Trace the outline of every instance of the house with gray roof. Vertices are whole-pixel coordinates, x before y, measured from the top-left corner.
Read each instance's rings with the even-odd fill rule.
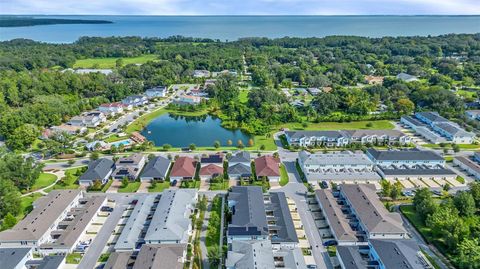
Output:
[[[478,160],[479,159],[466,156],[458,156],[453,159],[453,163],[458,166],[464,170],[470,175],[474,176],[476,180],[480,180],[480,165]]]
[[[339,131],[285,131],[286,138],[289,145],[295,145],[303,147],[314,146],[341,147],[347,145],[349,142],[347,137]]]
[[[47,195],[36,200],[33,204],[33,209],[24,219],[19,222],[11,229],[0,232],[0,248],[30,247],[34,247],[34,252],[38,252],[40,245],[54,241],[51,234],[65,218],[71,210],[79,204],[79,200],[83,197],[83,193],[79,190],[53,190]]]
[[[227,259],[225,265],[227,269],[250,269],[254,268],[263,269],[271,269],[275,268],[274,258],[270,241],[266,240],[235,240],[232,244],[230,252],[228,250]]]
[[[232,166],[239,163],[244,164],[250,166],[251,164],[251,159],[250,152],[246,151],[239,151],[235,152],[228,158],[229,166]]]
[[[144,105],[148,103],[148,100],[146,96],[140,95],[132,95],[125,98],[121,101],[123,104],[128,106],[130,105],[134,107]]]
[[[148,244],[141,247],[140,251],[137,256],[134,264],[133,269],[143,269],[147,268],[164,269],[183,269],[186,260],[187,244],[158,244],[152,245]]]
[[[428,125],[429,129],[446,139],[446,141],[459,144],[469,144],[473,143],[475,138],[475,134],[471,132],[466,131],[457,124],[441,116],[437,112],[433,112],[419,112],[415,113],[415,117],[422,122]]]
[[[388,211],[379,199],[374,184],[342,184],[340,187],[340,195],[341,199],[344,203],[344,210],[353,215],[358,221],[358,228],[365,233],[366,238],[371,239],[402,239],[408,237],[408,233],[403,226],[403,222],[400,214],[391,212]]]
[[[112,160],[105,158],[101,158],[90,162],[88,168],[85,173],[82,174],[79,178],[79,184],[86,186],[91,186],[94,181],[99,180],[103,185],[107,182],[113,171],[114,166],[114,162]]]
[[[385,179],[390,180],[411,180],[428,179],[455,180],[457,174],[446,167],[444,158],[432,151],[424,151],[417,149],[391,150],[377,150],[372,148],[367,150],[367,155],[376,165],[377,172]]]
[[[402,116],[400,122],[406,126],[407,127],[411,128],[417,134],[421,136],[431,143],[437,144],[447,142],[447,140],[443,137],[432,130],[429,125],[423,122],[422,122],[418,119],[411,116]]]
[[[150,224],[146,232],[144,240],[146,244],[158,244],[187,243],[192,230],[190,216],[194,209],[197,198],[197,191],[193,189],[180,189],[176,190],[165,190],[162,194],[151,220]]]
[[[418,81],[418,78],[415,76],[405,73],[399,73],[396,77],[397,79],[407,82]]]
[[[165,180],[167,176],[168,171],[171,165],[171,161],[168,159],[164,157],[160,156],[156,156],[148,162],[140,176],[140,180],[143,181],[161,180]]]
[[[254,186],[234,186],[228,196],[228,205],[232,215],[231,221],[228,225],[227,232],[227,241],[230,243],[235,240],[265,240],[269,239],[269,232],[266,213],[264,204],[262,187]]]
[[[299,241],[297,235],[286,197],[284,192],[270,192],[264,199],[265,203],[265,207],[267,218],[269,225],[268,227],[272,244],[277,245],[293,247],[297,245]]]
[[[103,268],[106,269],[121,269],[132,268],[135,262],[135,258],[133,255],[133,251],[128,251],[124,252],[113,252],[109,255],[108,259]]]
[[[431,264],[421,251],[419,247],[415,241],[411,239],[407,240],[382,240],[377,239],[369,241],[370,251],[370,258],[378,263],[380,268],[397,269],[403,269],[407,268],[416,269],[430,269],[434,267]]]
[[[120,234],[114,247],[115,251],[128,251],[139,250],[140,247],[144,240],[143,236],[148,228],[148,218],[152,216],[159,201],[159,195],[145,195],[139,197],[136,204],[131,213],[125,225]]]
[[[151,88],[150,88],[145,91],[145,95],[148,97],[146,98],[166,97],[168,90],[166,86],[159,86]]]
[[[237,151],[232,154],[228,160],[228,167],[227,171],[230,178],[236,179],[245,178],[249,178],[252,176],[251,161],[251,157],[249,152],[247,151]]]
[[[21,269],[26,268],[26,264],[28,260],[32,258],[33,256],[32,248],[18,247],[20,248],[0,248],[0,267],[8,269]]]
[[[123,178],[127,178],[131,180],[137,179],[142,170],[145,165],[147,159],[145,155],[138,153],[136,153],[129,156],[118,159],[115,165],[115,169],[112,174],[112,178],[118,180],[122,180]]]
[[[66,256],[64,255],[47,255],[49,256],[45,256],[41,259],[34,259],[27,261],[26,266],[27,268],[36,269],[47,269],[62,268],[66,261]]]
[[[346,180],[354,181],[358,180],[367,181],[379,181],[380,177],[374,169],[374,164],[364,153],[354,153],[349,151],[330,153],[316,153],[312,154],[302,150],[299,154],[298,161],[301,168],[309,182],[315,182],[325,180],[341,181],[342,182]]]
[[[336,246],[336,256],[341,269],[367,269],[368,257],[365,255],[362,256],[360,252],[361,250],[361,246],[342,246]],[[364,250],[368,251],[367,249]]]
[[[349,143],[353,143],[368,144],[366,143],[375,144],[385,144],[389,145],[398,143],[402,145],[411,144],[411,137],[398,130],[345,130],[341,132],[343,132],[349,139]]]

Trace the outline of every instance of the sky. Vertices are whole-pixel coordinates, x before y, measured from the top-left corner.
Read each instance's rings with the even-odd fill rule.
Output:
[[[424,14],[459,15],[480,14],[480,0],[134,0],[8,0],[0,0],[0,14],[46,14],[89,15],[385,15],[420,15]]]

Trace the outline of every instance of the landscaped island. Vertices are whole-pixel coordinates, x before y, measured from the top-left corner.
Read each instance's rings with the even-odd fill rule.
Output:
[[[40,25],[66,24],[108,24],[113,22],[105,20],[96,20],[74,19],[66,19],[44,18],[22,17],[0,17],[0,27],[20,27]]]

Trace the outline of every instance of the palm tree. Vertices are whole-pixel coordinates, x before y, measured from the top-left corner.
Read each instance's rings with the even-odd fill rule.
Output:
[[[220,262],[220,255],[218,246],[215,245],[208,249],[208,251],[207,255],[210,265],[210,267],[214,268],[218,267],[218,266]]]

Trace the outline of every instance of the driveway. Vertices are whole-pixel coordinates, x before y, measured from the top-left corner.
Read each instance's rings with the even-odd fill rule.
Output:
[[[151,182],[142,181],[138,190],[137,189],[137,193],[148,193],[148,190],[151,185]]]
[[[105,192],[110,193],[117,193],[119,188],[120,188],[122,184],[121,181],[117,180],[113,180],[112,184],[111,185],[107,191]]]

